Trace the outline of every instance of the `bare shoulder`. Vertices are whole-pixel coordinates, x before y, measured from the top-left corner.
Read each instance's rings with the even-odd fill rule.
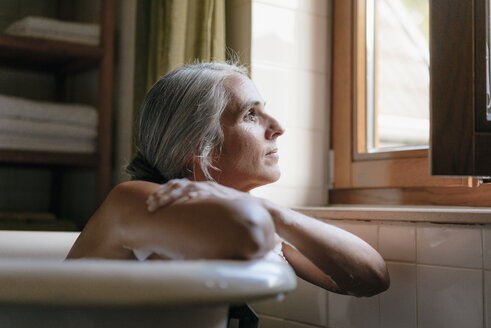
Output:
[[[159,188],[158,184],[142,181],[130,181],[119,184],[112,189],[104,201],[88,221],[80,235],[69,253],[68,258],[94,257],[105,258],[131,258],[133,254],[123,247],[122,247],[124,240],[128,234],[127,228],[132,227],[130,220],[148,215],[145,204],[146,197]]]
[[[138,200],[145,199],[150,195],[156,191],[157,191],[160,185],[156,183],[145,181],[128,181],[119,184],[112,189],[107,198],[106,201],[115,202],[121,201],[125,202],[129,200],[137,198]]]

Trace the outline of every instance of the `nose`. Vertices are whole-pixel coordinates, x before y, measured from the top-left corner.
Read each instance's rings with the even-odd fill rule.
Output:
[[[269,122],[268,126],[266,130],[266,138],[269,139],[273,139],[273,140],[282,135],[285,131],[285,130],[278,120],[271,116],[269,116],[269,118],[268,122]]]

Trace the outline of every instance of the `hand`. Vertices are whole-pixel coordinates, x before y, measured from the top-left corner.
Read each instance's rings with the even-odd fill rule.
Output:
[[[174,179],[164,184],[153,194],[148,197],[147,202],[147,209],[152,212],[159,208],[169,205],[175,202],[181,202],[196,198],[214,197],[232,199],[237,199],[252,198],[247,194],[211,181],[201,182],[192,181],[185,179]]]

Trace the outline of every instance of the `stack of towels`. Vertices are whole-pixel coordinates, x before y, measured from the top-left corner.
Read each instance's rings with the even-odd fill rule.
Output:
[[[28,16],[11,24],[5,31],[5,33],[20,36],[24,36],[79,43],[89,45],[98,45],[100,37],[100,29],[98,24],[94,24],[70,22],[43,17]]]
[[[84,105],[52,103],[35,101],[0,94],[0,149],[57,152],[86,153],[95,153],[96,149],[98,118],[97,110],[93,107]]]

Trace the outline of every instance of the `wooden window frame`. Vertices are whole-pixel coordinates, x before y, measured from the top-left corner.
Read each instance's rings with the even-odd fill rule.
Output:
[[[438,177],[430,176],[428,148],[414,148],[410,150],[385,152],[365,152],[365,89],[364,0],[333,0],[332,106],[331,129],[331,147],[334,151],[334,167],[333,188],[329,193],[329,204],[373,204],[396,205],[440,205],[491,206],[491,185],[481,184],[479,180],[468,177]]]

